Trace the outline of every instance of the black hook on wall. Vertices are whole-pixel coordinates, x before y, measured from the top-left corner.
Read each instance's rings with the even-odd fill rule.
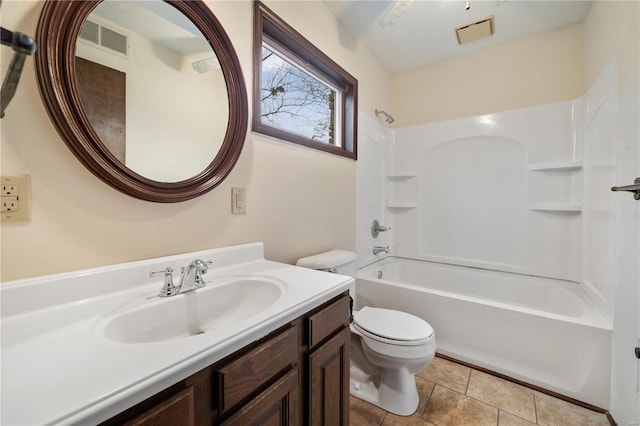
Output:
[[[0,118],[4,117],[6,109],[15,94],[22,72],[27,55],[32,55],[36,50],[36,44],[32,37],[20,32],[13,32],[4,28],[0,27],[1,31],[1,44],[12,47],[14,51],[14,54],[11,61],[6,75],[2,85],[0,97]]]

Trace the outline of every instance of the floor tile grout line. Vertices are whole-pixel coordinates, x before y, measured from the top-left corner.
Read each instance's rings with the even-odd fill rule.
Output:
[[[466,397],[473,400],[495,409],[498,410],[498,416],[500,411],[504,412],[518,418],[537,425],[537,413],[535,413],[535,401],[534,404],[534,416],[535,418],[533,422],[530,420],[522,416],[512,412],[505,409],[491,404],[485,401],[479,399],[473,396],[467,395],[463,395]]]
[[[504,408],[497,406],[473,396],[465,394],[464,396],[468,398],[481,403],[488,406],[504,412],[514,416],[532,423],[537,424],[537,414],[536,410],[535,397],[533,393],[532,394],[534,409],[534,418],[533,422],[526,418],[521,415],[514,413]]]
[[[436,385],[452,391],[456,393],[461,395],[466,396],[466,393],[464,393],[458,390],[452,388],[446,385],[436,382],[431,382],[434,383]]]
[[[498,409],[499,413],[502,412],[506,413],[510,415],[518,418],[534,425],[538,425],[537,420],[537,415],[536,418],[534,421],[532,421],[526,418],[501,408],[496,407],[494,407]]]
[[[432,388],[430,393],[429,396],[425,402],[425,404],[424,408],[420,414],[420,416],[418,416],[426,421],[427,421],[424,416],[425,416],[426,413],[432,398],[435,391],[435,387],[438,385],[434,382],[431,383],[434,383],[434,387]]]
[[[537,410],[537,400],[535,392],[533,392],[534,409],[535,417],[535,424],[538,425],[539,423],[538,415]]]

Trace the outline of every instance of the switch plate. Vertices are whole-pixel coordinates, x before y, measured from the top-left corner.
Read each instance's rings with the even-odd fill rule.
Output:
[[[232,202],[232,214],[246,214],[246,188],[232,188],[231,194]]]
[[[0,208],[1,206],[0,218],[2,223],[28,223],[30,220],[30,177],[27,175],[16,175],[14,176],[1,176],[0,187]]]

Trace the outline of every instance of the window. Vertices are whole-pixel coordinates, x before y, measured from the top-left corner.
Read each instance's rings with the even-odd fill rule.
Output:
[[[350,158],[357,159],[356,124],[357,96],[357,80],[289,26],[260,2],[254,2],[254,100],[253,131]]]

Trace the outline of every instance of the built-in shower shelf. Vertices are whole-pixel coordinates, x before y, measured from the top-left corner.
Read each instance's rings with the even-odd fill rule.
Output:
[[[564,170],[569,171],[573,171],[578,170],[582,168],[582,161],[567,161],[563,162],[548,162],[532,164],[528,167],[530,171],[562,171]]]
[[[397,172],[389,173],[386,178],[393,179],[405,179],[419,176],[417,172],[408,171],[406,172]]]
[[[411,209],[419,207],[417,202],[393,202],[391,203],[387,203],[386,206],[387,208],[398,209]]]
[[[539,211],[553,212],[564,213],[579,213],[583,210],[580,204],[566,204],[546,203],[544,204],[532,204],[528,206],[528,210]]]

